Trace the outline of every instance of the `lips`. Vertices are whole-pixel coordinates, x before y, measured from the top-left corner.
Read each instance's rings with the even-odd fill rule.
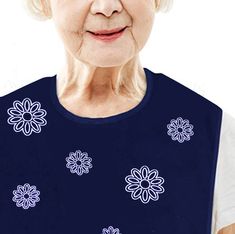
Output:
[[[103,30],[97,31],[91,32],[93,31],[87,31],[95,35],[111,35],[125,30],[126,27],[123,28],[117,28],[110,30]]]

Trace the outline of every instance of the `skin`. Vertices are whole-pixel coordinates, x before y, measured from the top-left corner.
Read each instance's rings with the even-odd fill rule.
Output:
[[[65,64],[57,73],[57,95],[62,105],[67,109],[76,115],[88,117],[105,117],[124,112],[138,105],[139,101],[122,94],[114,93],[118,78],[122,77],[128,81],[133,77],[138,77],[144,81],[146,87],[146,79],[144,71],[139,59],[139,52],[145,45],[150,34],[154,22],[155,12],[155,0],[64,0],[50,0],[49,4],[51,11],[51,17],[65,48]],[[125,26],[129,26],[122,36],[113,42],[104,42],[93,39],[87,30],[92,31],[107,29],[111,29]]]
[[[234,234],[235,232],[235,223],[230,225],[225,227],[218,232],[218,234]]]

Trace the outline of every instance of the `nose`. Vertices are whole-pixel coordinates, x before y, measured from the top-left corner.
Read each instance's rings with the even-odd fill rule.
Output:
[[[90,8],[92,14],[102,14],[106,16],[106,17],[110,17],[113,13],[117,12],[121,12],[122,8],[122,4],[121,4],[120,0],[94,0],[91,6],[91,10]]]

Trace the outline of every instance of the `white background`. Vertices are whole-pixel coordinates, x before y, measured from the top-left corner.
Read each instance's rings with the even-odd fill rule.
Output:
[[[175,0],[172,9],[167,13],[162,13],[156,14],[153,30],[147,43],[140,55],[143,67],[146,67],[155,72],[161,72],[174,79],[197,92],[218,105],[224,110],[235,116],[235,0],[179,0]],[[1,75],[0,82],[0,97],[10,92],[42,77],[55,74],[61,65],[64,59],[63,47],[57,33],[51,20],[45,21],[37,21],[31,18],[25,11],[20,0],[1,1],[0,25],[1,23],[0,52]]]

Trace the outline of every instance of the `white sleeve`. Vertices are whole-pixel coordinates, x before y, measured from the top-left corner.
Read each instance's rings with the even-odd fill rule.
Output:
[[[213,205],[212,220],[212,234],[218,234],[219,230],[234,223],[235,223],[235,118],[231,115],[223,111],[221,126],[219,145],[217,165],[215,182],[214,193]]]

